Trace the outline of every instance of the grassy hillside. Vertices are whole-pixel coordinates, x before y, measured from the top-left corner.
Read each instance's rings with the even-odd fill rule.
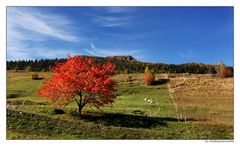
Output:
[[[7,76],[7,99],[9,107],[7,113],[7,139],[233,139],[233,125],[208,123],[208,122],[189,119],[186,122],[182,121],[178,121],[176,111],[172,100],[168,91],[168,84],[163,82],[158,85],[150,86],[143,85],[143,74],[120,74],[115,76],[119,86],[118,91],[118,96],[115,102],[111,105],[104,107],[99,110],[88,106],[83,109],[83,116],[80,120],[76,115],[77,107],[75,103],[71,103],[67,106],[63,108],[66,114],[57,114],[53,113],[54,109],[50,104],[46,103],[44,99],[37,98],[36,88],[37,89],[41,88],[41,80],[32,80],[30,72],[14,72],[8,71]],[[144,98],[152,99],[156,104],[151,104],[145,101]],[[50,73],[46,72],[39,75],[46,77],[51,77]],[[127,80],[128,76],[132,76],[132,82],[128,84]],[[155,76],[158,79],[163,78],[163,75],[159,74]]]

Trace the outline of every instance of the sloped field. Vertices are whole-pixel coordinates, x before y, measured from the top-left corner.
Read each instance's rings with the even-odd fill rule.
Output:
[[[175,102],[176,109],[178,114],[178,117],[182,119],[195,119],[199,121],[206,121],[210,123],[218,123],[230,125],[233,125],[233,78],[224,78],[212,77],[205,75],[197,75],[199,76],[180,77],[172,78],[169,84],[169,90],[172,97]]]
[[[232,81],[231,79],[222,80],[208,79],[197,82],[197,79],[180,79],[178,78],[171,80],[170,85],[165,78],[165,75],[160,74],[156,75],[157,84],[152,86],[147,86],[143,84],[143,74],[119,74],[114,77],[118,84],[117,98],[112,105],[108,105],[100,109],[101,110],[88,106],[83,109],[83,116],[81,119],[76,115],[77,107],[75,103],[71,103],[67,106],[62,108],[64,114],[57,114],[53,112],[56,109],[50,104],[46,103],[43,98],[37,98],[36,89],[41,88],[42,80],[32,80],[30,72],[7,72],[7,139],[233,139],[233,128],[232,123],[228,124],[227,121],[233,121],[233,97],[230,86]],[[182,119],[178,118],[180,114],[184,115],[183,112],[187,112],[186,122]],[[50,72],[38,73],[45,78],[51,76]],[[218,90],[207,94],[206,92],[210,91],[210,84],[212,91],[217,86],[214,84],[218,84]],[[173,101],[169,93],[168,84],[170,87],[171,95],[175,95]],[[150,99],[155,102],[152,104],[144,100],[146,98]],[[209,84],[208,87],[201,86],[204,84]],[[208,104],[203,104],[203,101],[208,101]],[[204,92],[198,92],[201,88]],[[224,86],[229,83],[229,87]],[[180,95],[189,95],[187,96],[178,96]],[[129,78],[131,75],[131,81]]]

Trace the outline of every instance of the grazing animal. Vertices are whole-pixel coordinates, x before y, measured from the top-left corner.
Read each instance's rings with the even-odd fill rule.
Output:
[[[155,104],[155,101],[151,99],[145,98],[144,97],[144,101],[145,101],[151,104]]]
[[[155,104],[155,101],[152,100],[148,100],[148,103],[153,104]]]

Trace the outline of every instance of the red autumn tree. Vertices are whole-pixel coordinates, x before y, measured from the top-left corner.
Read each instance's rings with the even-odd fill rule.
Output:
[[[58,63],[56,66],[52,68],[54,74],[50,80],[45,80],[42,87],[38,92],[38,96],[47,98],[46,99],[50,102],[57,106],[63,106],[68,104],[69,102],[74,101],[77,103],[79,116],[81,116],[81,112],[84,106],[88,104],[94,106],[98,108],[105,105],[113,102],[116,97],[115,90],[116,92],[116,82],[111,78],[115,73],[115,66],[109,62],[102,64],[95,63],[92,58],[85,58],[80,56],[76,56],[72,57],[68,55],[67,61],[62,63]]]
[[[222,61],[221,61],[219,65],[216,65],[216,69],[217,73],[219,76],[220,77],[222,78],[233,77],[233,68],[227,67],[226,66]]]
[[[225,78],[229,77],[233,77],[233,70],[231,68],[227,67],[224,69],[224,76]]]

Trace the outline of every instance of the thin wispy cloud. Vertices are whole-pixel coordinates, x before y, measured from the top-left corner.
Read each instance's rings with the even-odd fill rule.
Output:
[[[39,57],[47,59],[57,58],[55,57],[58,56],[58,58],[66,58],[67,54],[74,55],[79,55],[80,53],[81,52],[72,51],[74,50],[62,49],[58,49],[60,48],[50,50],[45,48],[37,48],[35,52],[36,52],[36,54],[40,55]],[[43,56],[39,54],[44,54],[44,56]]]
[[[27,44],[20,41],[17,41],[13,43],[8,43],[7,46],[7,59],[10,60],[15,60],[24,59],[28,60],[33,59],[32,56],[32,49],[28,48],[31,47]]]
[[[105,8],[107,12],[112,13],[127,13],[134,12],[138,9],[134,7],[120,7],[114,6],[116,7],[107,7]]]
[[[135,17],[125,16],[105,16],[97,15],[93,15],[92,21],[97,24],[103,27],[114,27],[127,25],[131,24],[131,20]]]
[[[107,56],[117,56],[121,55],[125,56],[129,55],[137,58],[138,59],[145,57],[141,54],[143,54],[139,49],[137,50],[138,49],[133,50],[121,49],[102,49],[95,47],[96,46],[92,43],[90,44],[91,48],[89,49],[85,49],[85,50],[89,55],[98,56],[106,57]]]
[[[141,32],[137,33],[133,33],[129,34],[123,33],[113,33],[103,32],[103,34],[104,36],[113,38],[117,40],[124,40],[131,41],[136,40],[143,39],[150,36],[149,35],[148,33],[139,33]]]
[[[62,16],[46,13],[40,12],[36,9],[31,8],[15,7],[7,7],[7,37],[8,59],[14,60],[19,58],[26,59],[32,59],[33,54],[39,52],[32,48],[40,48],[43,42],[54,40],[57,40],[69,42],[77,42],[80,38],[74,34],[71,28],[72,24],[69,20]],[[50,54],[45,52],[41,56],[46,56],[46,54]],[[42,54],[35,54],[36,56],[40,56]],[[46,50],[48,52],[50,51]]]
[[[97,11],[101,11],[111,14],[121,14],[128,13],[132,13],[136,12],[139,8],[138,7],[122,6],[107,6],[105,7],[92,7],[90,8]]]
[[[52,58],[59,58],[66,57],[67,53],[73,54],[102,56],[125,55],[130,55],[141,61],[152,62],[169,62],[173,63],[192,62],[216,62],[216,60],[222,60],[228,64],[232,64],[233,44],[233,9],[226,7],[217,8],[201,7],[194,8],[156,7],[123,7],[108,6],[104,7],[7,7],[7,60],[31,59]],[[199,49],[201,48],[212,48],[210,49]],[[178,49],[180,48],[188,48],[186,49]],[[198,36],[197,41],[195,36]],[[178,26],[174,27],[176,23]]]
[[[82,54],[82,51],[80,50],[72,50],[65,48],[54,48],[44,47],[39,46],[31,47],[27,45],[21,44],[17,45],[16,43],[17,46],[11,47],[9,52],[9,49],[8,52],[8,59],[11,60],[17,60],[21,59],[28,60],[33,60],[37,58],[45,59],[62,58],[66,58],[67,54],[73,55],[77,55]],[[15,50],[14,51],[14,52],[11,51]]]
[[[8,32],[15,31],[15,33],[19,31],[21,32],[24,31],[28,31],[28,34],[35,34],[42,35],[46,37],[51,37],[62,40],[67,41],[78,41],[78,37],[72,33],[68,27],[71,23],[71,22],[62,16],[41,13],[35,9],[27,8],[23,8],[11,7],[7,9],[7,10]],[[21,35],[23,34],[22,32]]]
[[[114,27],[125,26],[129,26],[132,24],[132,20],[133,20],[137,17],[129,13],[137,12],[136,11],[137,9],[133,7],[95,7],[92,9],[99,11],[104,12],[96,15],[92,14],[87,14],[91,19],[93,23],[94,23],[100,26],[105,27]]]

